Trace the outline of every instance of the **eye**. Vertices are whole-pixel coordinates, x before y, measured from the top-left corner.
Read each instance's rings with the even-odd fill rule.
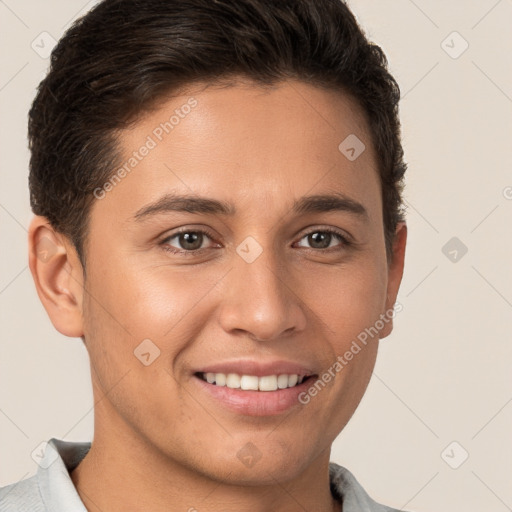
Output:
[[[213,235],[205,230],[198,230],[184,229],[167,237],[159,244],[167,251],[176,254],[190,255],[215,246],[213,242]],[[301,247],[317,250],[335,249],[342,249],[352,245],[346,236],[334,229],[318,229],[308,233],[301,238],[297,245]],[[304,245],[305,240],[308,245]],[[217,243],[216,247],[220,247]],[[210,246],[207,245],[210,241]]]
[[[212,237],[208,232],[201,230],[183,230],[164,239],[161,243],[162,247],[167,251],[174,253],[197,252],[206,248],[205,244],[208,240],[212,242]]]
[[[308,247],[301,244],[302,240],[306,240],[309,245],[309,248],[314,249],[330,249],[334,247],[338,247],[342,248],[350,245],[350,243],[344,235],[333,229],[324,229],[322,230],[318,230],[312,231],[304,236],[299,243],[299,247]]]

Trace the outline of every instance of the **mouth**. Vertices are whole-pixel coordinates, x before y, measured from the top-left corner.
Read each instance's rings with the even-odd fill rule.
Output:
[[[249,369],[249,373],[236,373],[234,368],[227,372],[219,372],[220,368],[215,371],[205,371],[193,373],[195,385],[198,391],[213,405],[242,417],[269,417],[290,412],[294,407],[301,411],[304,407],[299,400],[301,393],[305,392],[317,376],[311,373],[286,373],[282,372],[274,373],[253,370],[256,376]]]
[[[238,390],[248,391],[271,392],[297,387],[313,377],[312,375],[289,374],[277,374],[260,376],[231,373],[198,372],[194,375],[207,383],[215,386]]]

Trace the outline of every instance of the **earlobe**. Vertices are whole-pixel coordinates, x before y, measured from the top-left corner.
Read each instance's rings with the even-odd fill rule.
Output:
[[[36,216],[32,219],[29,229],[28,239],[29,251],[29,265],[38,295],[54,326],[60,333],[72,337],[81,337],[83,334],[82,306],[83,300],[83,269],[72,243],[63,235],[54,230],[45,217]]]
[[[395,232],[395,238],[393,246],[393,259],[388,268],[388,283],[386,301],[386,316],[390,315],[394,310],[399,289],[403,274],[405,257],[405,253],[407,237],[407,226],[405,222],[399,222]],[[392,332],[393,326],[393,322],[394,312],[392,317],[391,317],[380,334],[381,339],[386,337]]]

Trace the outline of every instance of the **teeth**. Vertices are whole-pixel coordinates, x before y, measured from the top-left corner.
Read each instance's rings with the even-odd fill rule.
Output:
[[[226,386],[233,389],[239,389],[241,386],[241,379],[239,375],[237,374],[228,374],[226,378]]]
[[[228,374],[208,372],[200,375],[207,382],[221,387],[225,386],[232,389],[237,389],[258,391],[275,391],[279,389],[284,389],[292,387],[302,383],[306,377],[295,374],[291,374],[269,375],[260,377],[248,375],[241,375],[233,373]]]
[[[270,375],[272,376],[264,376],[260,378],[259,377],[259,382],[258,387],[260,391],[274,391],[278,389],[277,381],[278,377],[274,375]]]
[[[288,375],[284,374],[283,375],[279,375],[277,379],[277,385],[279,389],[284,389],[288,387]]]
[[[254,376],[243,375],[241,378],[241,389],[246,390],[258,390],[258,381],[259,381],[258,377]]]

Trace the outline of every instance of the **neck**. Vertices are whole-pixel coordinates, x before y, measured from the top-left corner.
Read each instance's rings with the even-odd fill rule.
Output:
[[[234,471],[230,478],[215,479],[191,467],[187,467],[161,453],[156,447],[134,432],[123,421],[108,424],[108,428],[100,428],[103,423],[97,413],[94,439],[88,454],[70,476],[84,504],[89,512],[140,510],[159,512],[172,510],[194,512],[264,512],[271,510],[278,512],[294,512],[308,510],[323,512],[341,511],[341,505],[334,501],[330,491],[328,469],[330,450],[326,450],[299,474],[294,474],[290,467],[291,479],[280,481],[272,477],[270,468],[265,483],[238,482]]]

